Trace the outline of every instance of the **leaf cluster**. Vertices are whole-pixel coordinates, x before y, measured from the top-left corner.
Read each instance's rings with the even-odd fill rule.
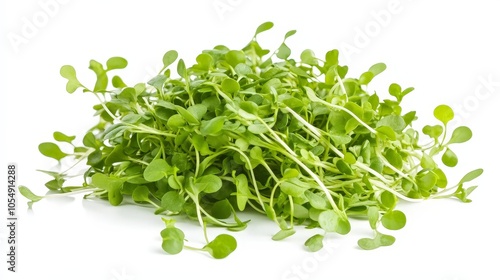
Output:
[[[421,134],[411,126],[417,118],[416,112],[403,110],[404,97],[414,90],[394,83],[387,88],[387,99],[369,89],[370,82],[387,68],[385,64],[377,63],[358,76],[348,76],[348,66],[339,64],[339,51],[333,49],[320,58],[311,50],[304,50],[297,60],[290,58],[291,52],[285,41],[296,32],[287,32],[280,46],[272,52],[258,44],[257,35],[274,27],[268,22],[258,27],[251,41],[241,49],[233,49],[220,45],[200,53],[193,65],[187,66],[174,50],[168,51],[163,58],[164,68],[147,83],[126,84],[118,75],[108,79],[109,71],[126,68],[127,60],[114,56],[103,65],[92,59],[89,67],[96,75],[96,82],[92,89],[81,84],[73,67],[68,65],[61,67],[61,75],[67,79],[67,90],[70,94],[80,88],[96,96],[100,102],[93,107],[100,121],[83,136],[83,145],[74,144],[75,137],[58,132],[54,133],[54,142],[41,143],[39,147],[41,153],[58,161],[68,157],[85,162],[88,167],[81,186],[64,186],[69,172],[42,171],[52,177],[46,185],[50,190],[69,194],[79,191],[88,191],[86,197],[96,197],[108,200],[111,205],[118,206],[126,199],[140,205],[153,207],[155,214],[163,217],[166,227],[161,233],[163,250],[175,255],[185,248],[206,251],[215,258],[224,258],[236,249],[236,240],[228,234],[221,234],[211,241],[207,234],[207,225],[220,226],[232,231],[244,230],[248,222],[240,220],[238,212],[250,209],[268,216],[280,228],[272,239],[280,240],[293,235],[297,225],[322,229],[324,233],[314,235],[304,243],[312,251],[322,249],[324,234],[347,234],[351,229],[350,218],[364,217],[375,234],[374,238],[361,238],[358,243],[361,248],[370,249],[394,244],[395,237],[379,232],[380,225],[389,230],[399,230],[407,224],[405,214],[396,208],[400,200],[416,201],[436,197],[454,197],[469,203],[468,196],[475,187],[466,188],[465,184],[479,176],[483,169],[473,170],[454,186],[449,184],[441,163],[448,167],[457,166],[458,158],[452,149],[454,145],[468,141],[472,135],[471,129],[461,126],[449,133],[447,124],[453,119],[453,110],[445,105],[438,105],[433,113],[439,123],[425,126],[421,132],[432,141],[425,145],[419,144]],[[183,231],[175,226],[173,219],[178,214],[198,222],[203,229],[206,245],[201,248],[188,247]],[[43,199],[22,186],[21,192],[33,202]],[[62,145],[68,146],[71,152],[63,152]]]

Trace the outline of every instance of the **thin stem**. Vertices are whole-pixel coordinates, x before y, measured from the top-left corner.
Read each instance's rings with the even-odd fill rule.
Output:
[[[109,110],[109,109],[104,102],[97,93],[93,92],[92,92],[97,98],[99,101],[99,102],[103,108],[115,121],[119,119]]]
[[[66,173],[70,170],[72,169],[82,161],[88,157],[91,153],[95,151],[95,149],[93,148],[89,148],[85,153],[80,156],[79,160],[78,160],[72,165],[64,171],[62,172],[61,173],[61,174],[65,174]]]
[[[260,192],[258,189],[258,187],[256,179],[254,174],[252,165],[250,160],[245,153],[244,153],[240,150],[231,146],[225,146],[225,148],[236,151],[237,152],[244,157],[245,160],[249,166],[252,179],[252,180],[256,194],[260,204],[263,210],[265,211],[264,203],[261,196]]]
[[[383,189],[393,194],[399,198],[406,201],[413,202],[419,202],[424,201],[424,199],[420,199],[410,198],[400,193],[378,181],[377,180],[369,179],[370,183],[375,186],[379,188]]]

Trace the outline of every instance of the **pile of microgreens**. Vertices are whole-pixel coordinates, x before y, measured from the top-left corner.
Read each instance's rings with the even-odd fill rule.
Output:
[[[365,250],[393,244],[396,238],[379,231],[381,226],[391,231],[405,227],[406,217],[396,206],[399,200],[418,201],[430,198],[454,197],[466,202],[474,188],[463,185],[481,175],[482,168],[469,172],[457,184],[450,186],[438,161],[451,168],[459,162],[451,146],[470,140],[472,133],[469,128],[460,125],[450,133],[447,126],[454,114],[450,107],[441,104],[434,109],[434,116],[441,123],[425,126],[422,131],[431,141],[425,145],[419,145],[419,133],[411,126],[416,117],[415,111],[404,112],[401,103],[404,97],[413,90],[394,83],[389,86],[390,99],[380,100],[378,94],[367,92],[367,84],[387,67],[382,63],[375,64],[357,78],[347,77],[348,67],[339,65],[338,50],[330,50],[322,60],[310,50],[302,51],[299,61],[290,58],[291,51],[284,41],[296,31],[287,32],[280,46],[273,52],[263,48],[256,40],[257,35],[273,27],[273,23],[267,22],[258,27],[252,40],[242,50],[233,50],[220,45],[199,54],[194,65],[187,67],[182,59],[178,60],[175,78],[170,67],[178,58],[177,51],[168,51],[163,58],[163,68],[158,75],[146,83],[126,84],[119,76],[112,76],[109,90],[109,72],[127,67],[127,61],[120,57],[111,57],[104,65],[94,60],[90,61],[90,68],[97,76],[93,88],[80,84],[73,66],[64,65],[59,73],[67,80],[67,92],[72,93],[80,88],[95,95],[100,102],[93,107],[100,121],[85,134],[82,146],[74,144],[75,136],[54,132],[54,140],[73,149],[71,153],[62,151],[57,143],[47,142],[38,145],[41,153],[58,161],[69,157],[88,166],[81,186],[64,186],[71,172],[42,171],[52,177],[45,185],[49,190],[67,194],[86,192],[85,198],[95,197],[108,200],[111,205],[119,206],[125,198],[139,205],[150,205],[156,214],[162,217],[166,227],[161,232],[163,250],[173,255],[185,248],[207,251],[215,258],[224,258],[236,249],[237,243],[231,235],[221,234],[210,241],[207,232],[207,225],[223,227],[235,232],[246,228],[248,222],[238,218],[238,212],[249,209],[268,216],[280,229],[271,239],[280,240],[295,234],[296,225],[322,229],[323,234],[315,234],[304,243],[312,252],[322,248],[325,234],[334,233],[345,235],[351,231],[350,217],[365,217],[374,233],[373,238],[361,238],[357,244]],[[200,249],[187,246],[183,231],[175,226],[174,216],[188,217],[198,222],[203,229],[206,245]],[[28,188],[21,186],[19,191],[33,203],[43,198],[32,193]]]

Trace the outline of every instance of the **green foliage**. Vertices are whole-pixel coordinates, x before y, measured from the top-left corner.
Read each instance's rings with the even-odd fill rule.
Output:
[[[318,251],[323,248],[323,242],[324,236],[319,234],[316,234],[308,239],[305,243],[305,246],[312,252],[314,252]]]
[[[387,69],[385,63],[377,63],[358,75],[349,77],[348,67],[340,64],[338,50],[331,50],[319,57],[310,48],[299,52],[299,58],[291,59],[292,51],[286,42],[296,31],[288,31],[274,53],[262,47],[257,40],[258,35],[273,28],[273,22],[266,22],[258,27],[249,43],[242,49],[230,49],[221,45],[198,54],[194,65],[187,65],[174,49],[166,52],[162,59],[163,67],[157,76],[146,82],[126,83],[118,76],[108,76],[109,72],[125,68],[128,63],[123,57],[112,57],[103,64],[91,59],[89,67],[97,79],[91,88],[81,84],[73,67],[65,64],[59,72],[67,81],[66,90],[71,94],[79,88],[98,97],[99,103],[93,107],[100,121],[83,135],[82,146],[74,143],[76,137],[59,132],[52,134],[57,143],[45,142],[38,146],[40,153],[59,162],[73,160],[87,164],[81,186],[67,186],[67,179],[75,175],[69,172],[43,171],[51,179],[45,184],[49,190],[67,195],[76,192],[86,192],[86,198],[94,197],[108,200],[111,205],[120,206],[124,201],[147,207],[163,218],[166,227],[161,232],[163,251],[175,255],[185,248],[206,252],[215,258],[225,258],[237,248],[237,242],[231,235],[221,234],[210,241],[207,232],[208,226],[219,226],[235,232],[246,228],[248,221],[241,221],[238,216],[239,211],[252,210],[267,216],[276,223],[280,230],[271,238],[279,241],[295,234],[297,224],[323,231],[306,240],[304,245],[311,251],[321,250],[325,234],[346,234],[351,231],[351,217],[363,217],[376,235],[372,238],[361,238],[357,245],[368,250],[393,244],[395,237],[378,232],[380,225],[389,230],[399,230],[406,225],[406,215],[397,208],[400,200],[415,201],[438,197],[447,197],[470,203],[469,196],[477,186],[466,186],[483,173],[482,168],[469,172],[455,185],[450,184],[441,166],[453,167],[460,164],[454,146],[471,140],[472,131],[463,125],[450,131],[449,123],[454,117],[453,109],[446,105],[438,105],[433,112],[437,122],[423,126],[422,135],[411,126],[417,118],[416,111],[405,112],[404,97],[415,89],[391,83],[386,92],[369,91],[367,85]],[[203,229],[206,245],[196,248],[189,245],[183,231],[175,226],[174,214],[197,221]],[[24,186],[18,189],[32,204],[42,199]]]

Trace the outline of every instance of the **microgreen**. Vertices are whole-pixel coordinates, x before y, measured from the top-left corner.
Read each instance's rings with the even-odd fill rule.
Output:
[[[82,177],[82,186],[66,186],[67,179],[74,176],[71,168],[63,171],[42,171],[51,178],[45,185],[52,191],[66,195],[86,191],[86,198],[103,198],[116,207],[125,201],[148,207],[165,222],[165,228],[161,231],[162,247],[167,253],[176,254],[186,248],[205,252],[218,259],[226,257],[238,247],[235,238],[227,233],[209,239],[208,225],[224,227],[234,232],[246,228],[248,221],[242,221],[237,215],[242,211],[253,211],[266,215],[278,226],[272,240],[282,240],[294,234],[298,225],[322,230],[305,241],[305,245],[311,252],[322,249],[325,235],[348,234],[351,230],[351,217],[365,217],[375,237],[359,239],[358,245],[365,250],[394,244],[395,237],[379,232],[380,225],[389,230],[400,230],[406,225],[406,215],[397,207],[400,200],[419,201],[431,198],[455,198],[464,202],[471,202],[469,196],[476,186],[465,186],[482,174],[482,168],[469,172],[455,185],[450,184],[441,163],[449,168],[460,164],[453,147],[471,139],[472,131],[463,125],[450,131],[449,123],[455,116],[451,107],[439,104],[432,113],[437,121],[423,126],[422,136],[412,125],[417,118],[416,111],[404,111],[404,98],[415,89],[391,83],[385,93],[370,90],[370,83],[387,69],[385,63],[376,63],[360,74],[348,77],[348,67],[340,64],[338,50],[331,50],[321,57],[310,49],[303,50],[296,59],[292,59],[292,51],[286,42],[296,31],[288,31],[274,53],[262,47],[257,40],[258,35],[273,28],[273,23],[267,22],[258,27],[249,43],[243,49],[232,49],[222,45],[202,51],[196,58],[196,63],[189,67],[173,49],[164,54],[162,70],[148,82],[126,83],[118,76],[107,76],[113,71],[127,67],[128,62],[122,57],[112,57],[103,64],[94,60],[90,61],[89,69],[95,73],[96,81],[92,87],[84,86],[77,78],[76,69],[66,64],[59,72],[67,81],[66,90],[71,94],[78,89],[96,96],[98,103],[94,107],[98,122],[83,135],[81,145],[74,141],[77,137],[58,132],[53,133],[54,142],[40,143],[39,152],[58,161],[71,160],[84,163],[89,167]],[[203,230],[204,247],[194,247],[189,244],[183,231],[175,225],[175,216],[186,217],[199,223]],[[19,191],[33,203],[43,199],[21,185]]]

